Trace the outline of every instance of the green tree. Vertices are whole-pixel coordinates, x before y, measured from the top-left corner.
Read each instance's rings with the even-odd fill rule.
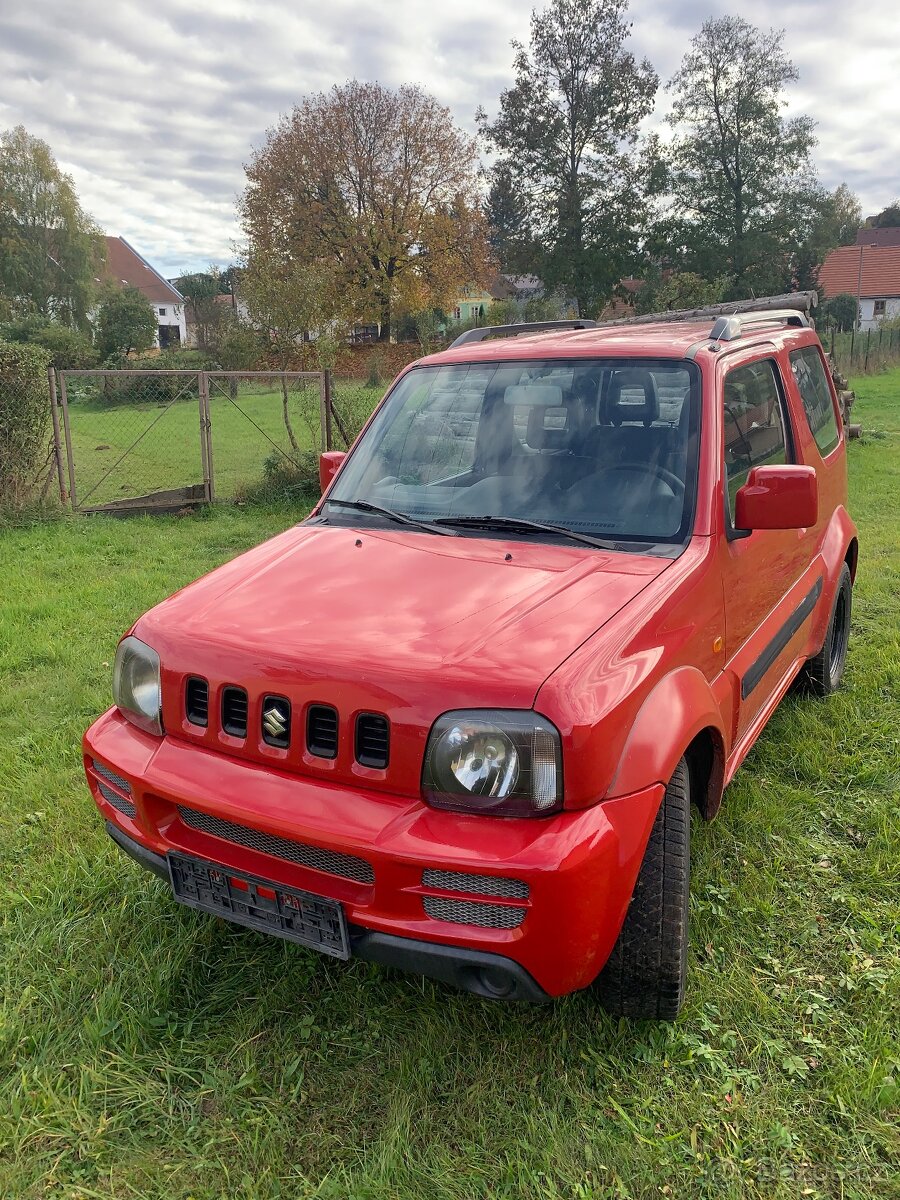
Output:
[[[30,312],[86,329],[103,253],[103,243],[98,229],[80,207],[71,178],[61,172],[48,145],[19,126],[0,135],[0,292],[8,311]]]
[[[138,289],[127,287],[121,289],[109,288],[100,306],[95,331],[95,342],[101,357],[124,356],[149,349],[154,345],[157,332],[157,319],[154,307]]]
[[[546,10],[532,12],[530,46],[513,42],[515,83],[500,96],[500,112],[493,121],[481,110],[477,116],[486,142],[499,156],[500,169],[509,173],[511,187],[523,198],[528,224],[543,252],[535,267],[549,287],[576,298],[581,315],[594,315],[632,263],[647,202],[647,177],[640,152],[639,123],[651,110],[659,80],[648,61],[638,62],[627,46],[631,26],[626,20],[627,0],[552,0]]]
[[[784,119],[784,87],[799,77],[785,51],[782,32],[759,30],[738,16],[706,20],[669,85],[674,97],[669,121],[676,133],[668,152],[675,222],[671,226],[671,239],[684,267],[709,279],[729,278],[729,299],[779,290],[790,273],[794,254],[814,219],[820,193],[811,164],[814,122],[807,116]]]
[[[206,272],[198,272],[181,275],[174,281],[174,285],[184,297],[189,307],[189,319],[196,332],[198,348],[205,350],[209,348],[213,342],[216,328],[222,316],[222,306],[216,302],[216,297],[221,293],[219,273],[215,267]]]
[[[532,270],[539,257],[539,252],[534,243],[526,204],[509,164],[500,162],[491,173],[491,182],[485,205],[485,214],[489,228],[488,235],[491,246],[502,270],[511,272]]]
[[[645,274],[643,284],[633,297],[635,313],[639,315],[696,308],[717,303],[723,300],[728,281],[724,278],[710,281],[696,274],[688,272],[663,272],[657,266]]]
[[[878,214],[865,223],[870,227],[877,228],[897,227],[900,226],[900,199],[894,201],[890,204]]]
[[[855,326],[858,318],[858,304],[856,296],[848,293],[840,293],[829,299],[822,305],[821,318],[823,324],[835,326],[839,332],[852,330]]]

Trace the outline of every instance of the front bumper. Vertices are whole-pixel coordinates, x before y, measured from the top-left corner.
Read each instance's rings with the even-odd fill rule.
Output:
[[[171,849],[340,901],[346,911],[354,954],[443,979],[484,995],[547,999],[587,986],[602,968],[618,935],[663,791],[662,784],[591,808],[540,819],[500,819],[439,812],[414,799],[322,783],[196,747],[173,737],[157,738],[135,729],[113,708],[84,735],[85,764],[92,793],[117,843],[146,867],[168,877],[164,856]],[[528,894],[503,899],[432,885],[435,870],[524,885]],[[348,878],[278,854],[287,841],[322,855],[349,856],[368,865],[367,874]],[[500,927],[488,927],[429,916],[469,904],[471,911],[498,911]],[[128,784],[130,804],[110,803],[116,792],[93,768],[94,760]],[[207,831],[210,825],[220,830],[238,827],[263,835],[241,845]]]

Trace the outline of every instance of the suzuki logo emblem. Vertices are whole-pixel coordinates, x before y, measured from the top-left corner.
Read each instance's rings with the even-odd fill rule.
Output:
[[[284,737],[287,731],[287,719],[278,705],[272,704],[264,711],[262,722],[265,732],[275,739],[280,739]]]

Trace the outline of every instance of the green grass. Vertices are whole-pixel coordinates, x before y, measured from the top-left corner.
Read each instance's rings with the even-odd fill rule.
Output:
[[[203,483],[197,398],[181,398],[168,407],[163,403],[106,403],[99,399],[80,397],[75,386],[69,403],[72,441],[76,473],[76,494],[80,505],[93,506],[128,497]],[[229,397],[227,380],[213,380],[210,389],[210,417],[212,430],[214,483],[217,499],[232,499],[263,480],[267,458],[294,455],[283,419],[281,390],[262,390],[260,384],[241,381],[234,401]],[[318,381],[291,381],[289,395],[289,413],[296,440],[301,449],[320,450]],[[370,388],[360,381],[336,385],[337,409],[355,433],[384,391]],[[335,447],[344,445],[335,429]]]
[[[675,1027],[617,1024],[579,994],[548,1008],[497,1006],[363,963],[340,964],[178,908],[161,883],[126,860],[107,839],[82,779],[78,743],[81,730],[109,701],[109,665],[118,635],[141,611],[177,586],[290,523],[297,513],[226,508],[183,519],[91,519],[8,530],[0,538],[0,1195],[13,1200],[267,1200],[271,1197],[388,1200],[703,1198],[885,1198],[900,1195],[898,989],[900,618],[900,372],[858,382],[858,415],[868,435],[850,448],[853,507],[862,531],[852,653],[843,691],[825,703],[788,697],[736,779],[714,824],[695,827],[689,1000]]]

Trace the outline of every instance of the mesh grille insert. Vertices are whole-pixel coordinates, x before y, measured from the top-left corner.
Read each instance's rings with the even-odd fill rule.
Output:
[[[307,750],[314,756],[330,759],[336,758],[338,742],[338,715],[336,709],[326,705],[311,705],[307,715]]]
[[[92,765],[95,772],[108,782],[127,794],[131,796],[131,786],[128,780],[97,761],[92,759]]]
[[[528,899],[530,892],[529,885],[521,880],[502,877],[432,869],[428,869],[423,872],[422,881],[424,886],[450,891],[470,893],[508,899]]]
[[[379,714],[363,713],[357,717],[355,743],[355,757],[360,764],[372,768],[383,769],[387,767],[389,759],[389,727],[387,718]]]
[[[374,882],[374,873],[370,863],[353,855],[329,850],[290,840],[182,806],[178,806],[179,815],[184,823],[197,830],[236,844],[313,869],[360,883],[370,884]]]
[[[98,780],[98,789],[106,801],[121,813],[132,819],[136,818],[136,808],[132,801],[121,796],[104,783]]]
[[[248,708],[248,698],[247,693],[244,689],[235,687],[226,687],[222,695],[222,727],[225,733],[240,738],[245,738],[247,734]]]
[[[191,678],[187,680],[185,694],[185,708],[187,720],[196,725],[206,727],[208,722],[209,689],[207,680],[199,678]]]
[[[423,897],[423,906],[427,915],[434,919],[447,922],[472,925],[497,929],[509,929],[517,927],[524,921],[526,910],[522,908],[501,906],[470,901],[464,901],[435,897]]]

